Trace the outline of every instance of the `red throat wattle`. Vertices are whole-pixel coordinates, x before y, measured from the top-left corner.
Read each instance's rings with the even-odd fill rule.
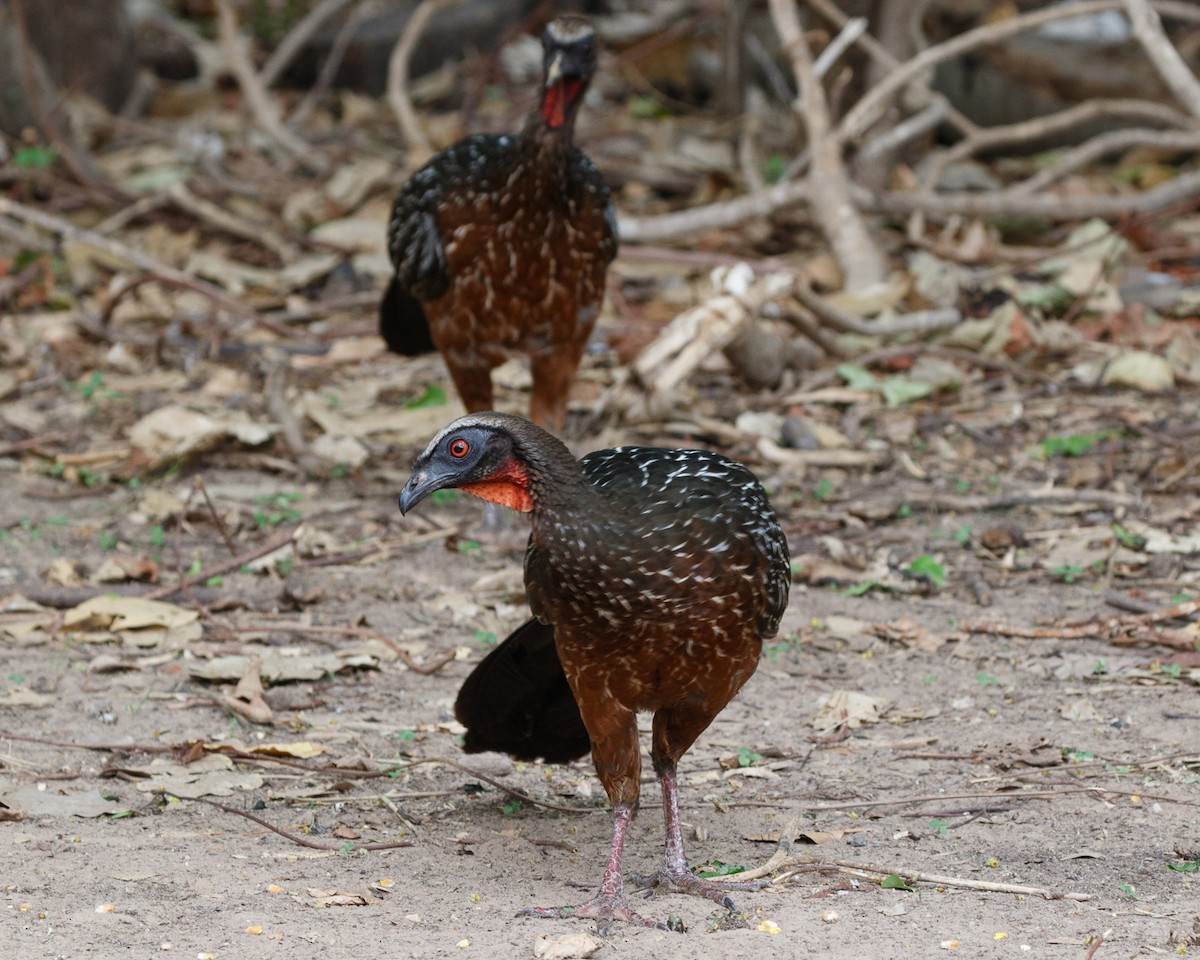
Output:
[[[532,512],[533,504],[526,468],[515,460],[509,459],[495,472],[483,480],[459,487],[465,492],[490,502],[522,512]]]
[[[579,94],[582,84],[576,80],[559,80],[546,90],[542,110],[542,115],[550,129],[559,129],[564,125],[567,111]]]

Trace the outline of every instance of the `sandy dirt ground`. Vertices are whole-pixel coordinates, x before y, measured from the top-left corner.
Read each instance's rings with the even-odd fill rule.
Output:
[[[690,858],[752,868],[779,854],[781,883],[737,895],[732,918],[694,898],[664,894],[641,903],[645,916],[682,921],[684,934],[619,926],[605,939],[584,921],[515,918],[521,906],[580,902],[598,884],[611,823],[589,762],[552,767],[460,753],[451,711],[457,685],[492,642],[521,621],[520,552],[513,544],[450,549],[435,525],[475,524],[480,507],[464,500],[428,506],[428,516],[402,520],[391,512],[402,469],[365,482],[344,479],[304,490],[297,512],[347,542],[371,532],[399,545],[359,564],[296,567],[287,577],[234,573],[223,582],[256,610],[295,608],[320,598],[299,621],[382,631],[411,646],[415,663],[433,666],[443,650],[457,657],[429,675],[412,671],[376,643],[370,664],[267,687],[272,724],[250,726],[218,703],[234,685],[197,678],[194,665],[249,651],[301,659],[353,654],[363,641],[352,635],[254,630],[245,610],[240,634],[210,628],[178,649],[83,642],[72,633],[10,635],[0,652],[7,693],[0,708],[0,789],[10,820],[0,825],[0,877],[4,885],[3,955],[10,957],[493,957],[574,956],[593,939],[601,957],[1060,957],[1078,960],[1195,955],[1200,949],[1200,875],[1180,869],[1200,856],[1200,711],[1194,655],[1155,648],[1117,648],[1101,637],[1023,639],[966,631],[969,623],[1062,623],[1104,612],[1098,583],[1016,582],[995,590],[986,611],[960,586],[925,596],[873,592],[861,597],[798,582],[781,632],[743,692],[685,757],[680,776]],[[66,553],[96,563],[94,530],[136,541],[143,491],[116,489],[70,504],[71,523],[54,525],[63,505],[24,496],[9,501],[4,575],[10,590]],[[151,763],[215,762],[213,789],[199,800],[173,800],[154,790]],[[657,785],[648,779],[628,847],[629,869],[651,869],[663,842]],[[267,743],[306,743],[325,752],[297,761],[187,751],[195,743],[249,750]],[[869,697],[848,707],[862,722],[813,726],[822,700],[841,691]],[[213,499],[227,503],[255,479],[233,470],[206,474]]]

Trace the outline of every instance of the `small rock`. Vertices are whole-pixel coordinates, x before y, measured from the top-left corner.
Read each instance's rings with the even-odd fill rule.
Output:
[[[580,932],[554,937],[543,935],[534,941],[533,955],[538,960],[573,960],[573,958],[589,958],[599,949],[600,944],[587,933]]]
[[[1156,393],[1171,389],[1175,386],[1173,371],[1169,363],[1158,355],[1145,351],[1132,351],[1114,358],[1102,371],[1100,381],[1103,386],[1124,387],[1150,393]]]
[[[784,420],[781,431],[782,445],[787,448],[801,450],[815,450],[820,449],[820,444],[814,434],[811,423],[807,418],[796,416],[788,416]]]
[[[744,434],[765,437],[775,442],[779,442],[782,438],[784,419],[780,414],[763,411],[747,411],[742,413],[736,418],[735,425],[738,431]]]

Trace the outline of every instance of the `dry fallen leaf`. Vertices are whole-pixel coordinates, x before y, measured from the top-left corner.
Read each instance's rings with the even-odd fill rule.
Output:
[[[822,734],[827,734],[843,726],[853,729],[867,723],[878,722],[887,706],[886,701],[850,690],[836,690],[819,698],[817,712],[808,720],[808,724]]]

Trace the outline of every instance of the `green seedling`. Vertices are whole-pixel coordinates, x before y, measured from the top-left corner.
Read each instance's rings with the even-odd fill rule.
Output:
[[[447,401],[446,391],[439,386],[431,385],[426,387],[422,394],[407,403],[404,408],[411,410],[444,406]]]
[[[733,875],[744,872],[746,868],[742,865],[726,864],[716,859],[705,864],[693,868],[693,872],[701,878],[706,879]]]
[[[739,767],[749,767],[757,765],[763,759],[761,754],[754,752],[747,748],[739,748],[738,755],[738,763]]]
[[[928,581],[936,588],[940,588],[945,582],[945,571],[943,566],[933,557],[926,553],[915,558],[906,570],[911,576]]]

